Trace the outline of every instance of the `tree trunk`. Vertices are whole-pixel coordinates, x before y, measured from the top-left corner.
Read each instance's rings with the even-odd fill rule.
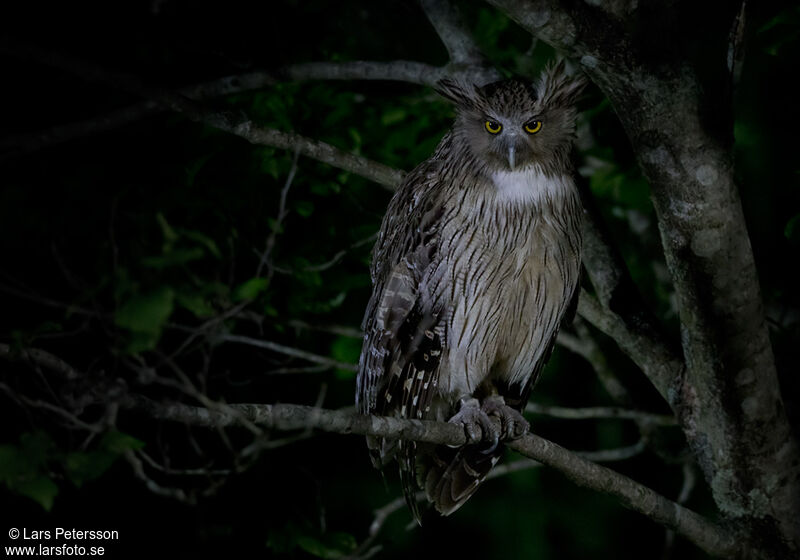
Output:
[[[746,532],[741,555],[789,558],[800,552],[800,456],[783,407],[759,289],[758,280],[739,195],[734,180],[732,156],[731,67],[735,45],[729,41],[729,31],[737,26],[737,3],[672,3],[638,8],[619,1],[604,9],[577,3],[493,1],[526,29],[573,56],[609,97],[629,137],[639,163],[650,184],[664,251],[679,302],[682,347],[687,368],[667,386],[654,383],[676,412],[722,514]]]

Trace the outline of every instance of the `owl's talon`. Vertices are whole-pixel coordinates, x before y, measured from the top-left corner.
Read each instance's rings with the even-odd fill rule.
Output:
[[[488,455],[492,453],[496,450],[500,443],[501,438],[500,438],[498,433],[494,431],[494,436],[492,439],[492,445],[489,447],[480,451],[483,455]]]
[[[530,426],[529,422],[515,409],[505,404],[503,397],[499,395],[495,395],[485,398],[480,408],[491,418],[498,418],[500,425],[500,436],[503,441],[508,441],[517,439],[521,437],[529,430]]]
[[[477,444],[483,442],[492,443],[491,451],[495,449],[499,443],[500,437],[498,427],[481,407],[479,401],[474,398],[463,398],[460,402],[459,412],[449,420],[450,423],[459,424],[463,426],[467,440],[467,444]]]

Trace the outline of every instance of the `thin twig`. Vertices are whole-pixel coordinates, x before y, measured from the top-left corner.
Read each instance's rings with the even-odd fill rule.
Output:
[[[150,466],[155,469],[166,474],[182,476],[228,476],[236,472],[231,469],[209,469],[205,468],[183,469],[176,469],[167,467],[159,463],[142,450],[137,450],[136,454]]]
[[[193,496],[186,494],[181,488],[171,488],[162,486],[154,481],[145,473],[143,465],[140,459],[130,450],[126,450],[123,455],[131,467],[135,476],[143,482],[148,490],[158,495],[172,498],[184,503],[191,504],[195,503]]]
[[[26,406],[46,410],[55,414],[69,421],[74,427],[95,434],[101,433],[106,429],[101,422],[90,424],[80,419],[76,415],[62,407],[53,404],[49,402],[38,399],[31,399],[11,389],[7,384],[0,382],[0,390],[16,401],[21,406]]]
[[[296,149],[293,154],[291,166],[283,187],[280,194],[278,211],[273,224],[272,223],[270,234],[267,239],[265,249],[260,255],[259,262],[256,272],[256,277],[260,277],[264,266],[268,267],[267,280],[271,280],[275,270],[271,260],[272,254],[278,234],[282,232],[283,223],[288,213],[286,206],[288,192],[292,185],[297,172],[298,166],[299,151]]]
[[[336,264],[351,251],[373,242],[377,239],[377,232],[367,237],[351,244],[345,249],[338,252],[329,260],[315,265],[308,265],[301,270],[305,271],[320,272],[330,268]]]
[[[595,407],[573,408],[545,405],[529,402],[526,407],[526,412],[559,418],[576,420],[581,419],[603,419],[616,418],[638,420],[664,426],[674,426],[678,424],[673,416],[657,414],[618,407]]]
[[[94,311],[74,305],[55,300],[27,292],[21,290],[4,284],[0,284],[0,292],[4,292],[14,296],[46,306],[64,310],[69,314],[75,314],[98,318],[110,318],[110,315],[107,316],[101,315]]]
[[[327,371],[331,369],[331,366],[327,365],[316,365],[314,366],[288,367],[282,367],[268,370],[262,373],[265,375],[281,375],[296,374],[319,373]]]
[[[290,320],[289,325],[294,328],[305,330],[320,331],[347,337],[361,339],[364,334],[362,330],[352,327],[340,325],[315,325],[299,320]]]
[[[315,363],[350,371],[357,371],[357,367],[355,364],[342,362],[323,356],[277,343],[269,341],[257,339],[245,336],[229,334],[221,334],[214,339],[219,342],[232,342],[256,347],[298,358]]]

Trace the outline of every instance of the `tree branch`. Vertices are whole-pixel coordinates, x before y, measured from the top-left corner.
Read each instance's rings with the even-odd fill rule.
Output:
[[[181,94],[192,99],[202,100],[266,88],[286,79],[298,82],[314,80],[383,80],[400,81],[431,86],[448,73],[457,73],[457,69],[450,70],[412,61],[377,62],[373,61],[353,61],[349,62],[313,62],[288,65],[273,72],[254,72],[224,77],[180,89]],[[55,126],[45,130],[11,135],[0,138],[0,162],[19,157],[78,138],[106,132],[163,112],[165,108],[151,100],[129,106],[87,120]],[[9,47],[0,47],[9,55]]]
[[[79,378],[80,374],[76,371],[70,365],[60,358],[46,351],[34,348],[27,348],[16,351],[9,345],[4,343],[0,343],[0,357],[12,360],[19,359],[45,368],[60,374],[65,380],[74,380]]]
[[[640,368],[674,410],[678,405],[675,387],[681,380],[684,369],[683,358],[672,342],[661,331],[659,323],[645,305],[622,257],[614,243],[592,195],[586,178],[579,176],[577,180],[585,212],[584,228],[583,263],[598,299],[584,301],[579,310],[581,316],[615,340],[619,346]],[[585,292],[580,299],[587,300]]]
[[[590,334],[588,328],[581,318],[577,317],[573,322],[573,326],[579,337],[575,337],[561,330],[557,338],[557,342],[567,349],[581,356],[591,364],[601,384],[614,401],[621,405],[630,406],[632,402],[631,395],[615,374],[609,367],[606,357]]]
[[[208,110],[200,104],[182,95],[159,89],[146,85],[131,75],[107,70],[95,65],[64,54],[47,51],[31,45],[16,44],[13,49],[6,45],[0,46],[0,51],[55,67],[81,77],[85,80],[128,92],[151,100],[164,107],[186,115],[190,120],[197,121],[241,137],[250,142],[290,150],[295,150],[304,155],[357,174],[390,188],[398,184],[405,174],[383,164],[360,157],[325,143],[295,134],[259,126],[251,120]]]
[[[334,433],[370,435],[454,446],[465,445],[466,437],[462,427],[449,423],[373,416],[290,404],[261,405],[257,404],[228,404],[231,413],[177,403],[160,404],[141,396],[129,395],[122,405],[142,410],[153,418],[181,422],[192,425],[210,427],[225,427],[237,425],[244,418],[256,425],[279,430],[306,430],[312,428]],[[619,473],[588,461],[556,444],[529,432],[518,440],[508,443],[509,447],[530,458],[557,469],[579,485],[616,497],[627,507],[673,529],[710,554],[721,557],[731,555],[735,549],[735,543],[731,535],[712,522]]]
[[[277,75],[293,81],[324,80],[378,80],[399,81],[428,86],[432,86],[447,73],[446,69],[419,62],[398,60],[390,62],[360,61],[344,62],[313,62],[294,64],[279,70]]]
[[[421,0],[422,7],[449,54],[451,68],[457,71],[460,79],[468,83],[483,85],[500,79],[500,74],[486,59],[480,49],[474,41],[456,3],[445,0]]]
[[[529,433],[524,437],[508,444],[510,448],[560,471],[575,483],[603,493],[610,494],[620,500],[623,505],[647,516],[655,521],[673,529],[712,556],[723,557],[732,555],[736,549],[736,544],[731,534],[693,512],[665,498],[649,488],[611,470],[581,458],[554,443]]]
[[[675,394],[674,388],[684,367],[683,362],[653,331],[649,323],[629,323],[621,316],[604,307],[591,295],[582,290],[578,306],[578,313],[590,323],[613,339],[647,376],[671,406],[676,407],[680,404],[679,395]]]
[[[484,57],[481,51],[475,43],[468,31],[460,11],[456,5],[446,0],[422,0],[421,4],[426,15],[436,31],[447,50],[451,61],[456,64],[471,65],[483,65]]]

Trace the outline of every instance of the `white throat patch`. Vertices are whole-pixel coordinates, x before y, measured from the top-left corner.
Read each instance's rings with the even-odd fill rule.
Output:
[[[565,176],[547,177],[536,167],[527,167],[529,168],[512,171],[497,171],[491,174],[491,178],[497,190],[497,201],[526,204],[536,204],[548,199],[552,201],[561,198],[569,192],[572,187],[572,180]]]

